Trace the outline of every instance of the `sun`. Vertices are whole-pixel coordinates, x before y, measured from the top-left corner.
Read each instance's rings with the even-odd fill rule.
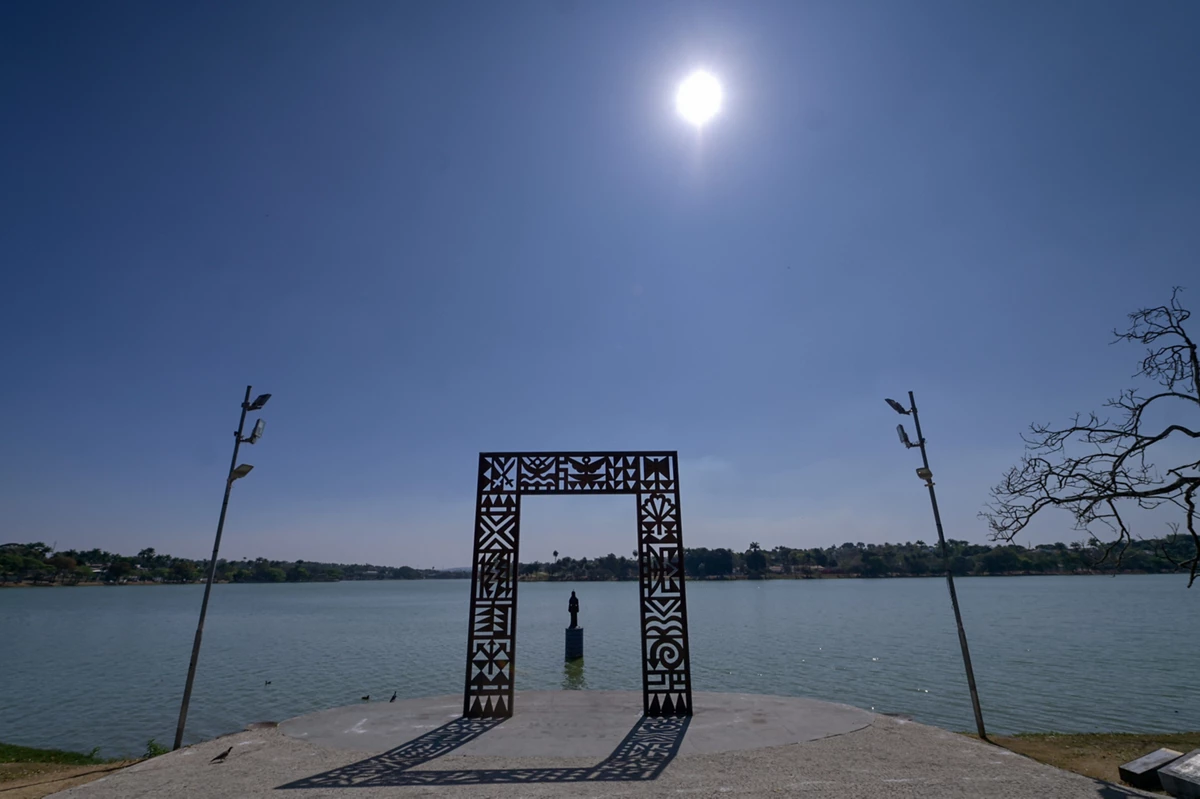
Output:
[[[722,109],[723,91],[720,83],[712,74],[700,69],[690,74],[680,85],[675,97],[677,111],[687,121],[697,127],[703,127]]]

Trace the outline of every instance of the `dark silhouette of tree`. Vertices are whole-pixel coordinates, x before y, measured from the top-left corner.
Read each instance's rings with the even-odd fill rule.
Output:
[[[713,549],[703,548],[685,549],[685,569],[688,576],[711,578],[724,578],[732,575],[734,567],[734,554],[731,550],[724,548]]]
[[[990,574],[1000,574],[1018,571],[1021,565],[1018,554],[1011,547],[997,547],[981,557],[983,569]]]
[[[49,563],[57,570],[60,580],[67,572],[74,572],[77,567],[77,563],[74,558],[63,554],[58,554],[49,559]]]
[[[179,559],[175,560],[171,568],[171,576],[176,580],[180,582],[190,582],[196,580],[199,576],[199,571],[196,565],[193,561]]]
[[[884,576],[888,570],[885,562],[879,553],[870,549],[863,556],[861,564],[861,572],[864,577],[877,577]]]
[[[1118,563],[1134,540],[1129,521],[1133,512],[1161,510],[1182,515],[1182,526],[1191,537],[1187,556],[1176,560],[1181,522],[1173,519],[1162,553],[1190,573],[1189,588],[1195,583],[1200,565],[1200,534],[1196,525],[1197,493],[1200,489],[1200,461],[1195,443],[1200,437],[1200,431],[1183,422],[1200,412],[1200,359],[1195,342],[1184,326],[1191,313],[1180,304],[1178,286],[1167,304],[1130,313],[1127,331],[1114,331],[1115,342],[1140,343],[1148,348],[1135,376],[1154,386],[1151,390],[1128,389],[1105,403],[1109,416],[1076,414],[1066,427],[1035,423],[1024,437],[1027,451],[1020,464],[1010,469],[992,491],[992,501],[981,515],[988,520],[994,540],[1012,541],[1045,508],[1063,508],[1074,516],[1076,528],[1108,543],[1102,547],[1101,562],[1114,555]],[[1164,470],[1155,465],[1160,458],[1170,458],[1173,464]]]
[[[758,542],[751,542],[747,551],[744,556],[744,561],[748,574],[756,576],[761,575],[767,570],[767,559]]]
[[[42,560],[50,556],[53,551],[51,547],[41,542],[35,542],[23,546],[29,556],[35,557]]]
[[[109,580],[118,582],[123,578],[131,574],[135,571],[133,566],[127,559],[121,558],[116,558],[108,565],[106,574]]]

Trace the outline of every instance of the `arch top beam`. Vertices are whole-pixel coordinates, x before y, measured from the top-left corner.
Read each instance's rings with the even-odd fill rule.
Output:
[[[551,494],[638,494],[653,491],[677,491],[677,451],[651,451],[605,452],[588,452],[481,453],[478,491],[482,493]]]

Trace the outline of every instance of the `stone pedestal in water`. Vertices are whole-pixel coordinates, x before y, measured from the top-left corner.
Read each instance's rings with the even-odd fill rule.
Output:
[[[583,659],[583,637],[584,629],[581,627],[568,627],[565,631],[565,660],[569,661]]]

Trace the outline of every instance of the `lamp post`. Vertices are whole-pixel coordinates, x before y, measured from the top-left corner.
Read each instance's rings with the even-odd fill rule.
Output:
[[[271,394],[261,394],[251,403],[250,398],[252,387],[247,385],[242,405],[238,429],[235,433],[235,441],[215,538],[211,561],[201,606],[174,742],[173,749],[178,750],[181,746],[196,670],[210,593],[214,580],[220,543],[232,486],[235,481],[249,474],[253,466],[248,464],[236,465],[241,443],[255,444],[262,436],[265,424],[261,418],[257,421],[250,436],[243,437],[245,419],[248,411],[260,410],[270,398]]]
[[[928,488],[945,571],[946,578],[955,619],[978,735],[983,740],[988,740],[985,729],[966,637],[954,583],[947,543],[944,535],[924,438],[922,434],[914,394],[908,391],[909,409],[889,397],[885,400],[891,408],[901,415],[912,415],[916,429],[917,443],[911,442],[902,423],[896,426],[901,443],[907,448],[920,447],[923,465],[915,471]]]

